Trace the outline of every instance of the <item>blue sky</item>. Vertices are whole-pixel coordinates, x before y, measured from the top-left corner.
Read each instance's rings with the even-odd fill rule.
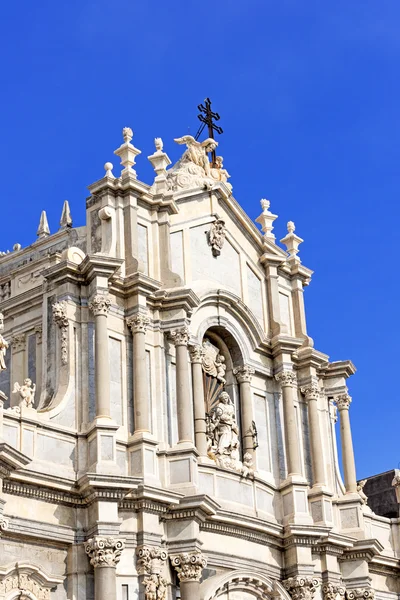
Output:
[[[47,209],[51,230],[56,232],[64,199],[69,199],[75,225],[84,225],[86,186],[103,176],[103,164],[110,159],[117,168],[118,161],[112,152],[121,142],[121,128],[127,124],[135,130],[134,144],[143,151],[136,164],[139,178],[150,183],[153,171],[146,158],[153,150],[153,137],[162,136],[165,149],[174,161],[181,151],[172,138],[197,131],[197,104],[209,95],[225,129],[218,149],[230,174],[235,196],[253,219],[260,213],[259,198],[270,198],[272,211],[279,215],[274,231],[279,239],[285,234],[287,220],[295,220],[297,233],[305,240],[300,253],[303,263],[316,272],[305,294],[309,331],[318,349],[330,355],[331,360],[352,359],[359,371],[350,381],[352,427],[359,478],[399,466],[398,441],[397,352],[399,279],[395,270],[399,219],[400,60],[400,5],[397,0],[337,0],[333,3],[291,0],[220,0],[216,2],[133,0],[111,3],[104,0],[36,3],[23,1],[2,6],[0,49],[3,58],[0,122],[0,163],[2,167],[1,214],[1,251],[18,242],[24,246],[34,242],[41,209]]]

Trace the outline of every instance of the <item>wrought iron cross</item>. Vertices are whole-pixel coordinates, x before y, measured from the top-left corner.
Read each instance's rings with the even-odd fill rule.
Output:
[[[214,132],[222,134],[224,130],[213,122],[217,121],[221,118],[219,114],[211,110],[211,101],[209,98],[205,98],[204,104],[198,104],[198,109],[200,112],[198,118],[202,123],[199,128],[195,137],[197,141],[207,124],[208,130],[208,137],[214,139]],[[216,160],[216,153],[214,149],[212,152],[212,166],[215,166]]]

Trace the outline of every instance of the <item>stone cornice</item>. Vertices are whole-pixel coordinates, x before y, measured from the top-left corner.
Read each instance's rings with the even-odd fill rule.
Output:
[[[384,548],[382,544],[376,539],[363,539],[355,541],[353,547],[345,550],[340,560],[345,561],[361,560],[365,560],[369,562],[376,556],[380,555]]]
[[[297,369],[307,369],[314,368],[318,370],[327,365],[328,363],[329,356],[313,348],[307,347],[303,348],[299,348],[293,356],[293,361]]]
[[[135,294],[141,294],[147,297],[151,296],[161,288],[162,283],[142,273],[138,272],[124,278],[121,277],[117,274],[113,276],[110,288],[110,292],[116,293],[119,297],[129,298]]]
[[[161,311],[168,311],[178,309],[180,308],[184,310],[189,317],[192,314],[193,310],[200,305],[200,299],[191,288],[182,288],[172,289],[174,288],[166,290],[159,290],[152,295],[149,299],[149,304],[153,309],[157,309]]]
[[[89,283],[93,281],[97,276],[106,277],[109,279],[113,276],[123,263],[123,260],[118,258],[103,255],[95,254],[93,255],[87,255],[79,266],[79,268],[86,282]]]
[[[323,376],[324,380],[328,380],[332,378],[338,378],[342,377],[346,379],[355,374],[356,368],[350,359],[346,361],[337,361],[329,363],[324,367],[321,367],[321,375]]]
[[[71,283],[76,285],[80,285],[84,283],[85,279],[80,269],[80,266],[67,260],[61,260],[61,255],[59,255],[59,261],[54,265],[52,265],[43,271],[42,275],[47,282],[53,286],[60,284]]]
[[[18,451],[14,448],[5,442],[0,442],[0,468],[8,477],[11,472],[20,469],[24,467],[31,462],[30,458],[24,454]]]
[[[301,347],[304,341],[303,339],[288,336],[281,335],[271,338],[271,348],[273,359],[282,354],[292,354],[297,351],[297,349]]]

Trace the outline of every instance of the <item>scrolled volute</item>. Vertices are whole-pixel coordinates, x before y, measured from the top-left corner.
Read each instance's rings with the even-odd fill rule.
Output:
[[[90,562],[95,568],[100,567],[115,567],[119,563],[121,554],[125,546],[124,540],[110,537],[105,537],[97,536],[90,539],[85,544],[85,551],[88,555],[90,559]]]
[[[313,600],[314,594],[317,588],[320,584],[319,580],[315,578],[309,577],[295,576],[283,581],[284,588],[291,594],[292,600]]]
[[[178,577],[181,582],[190,581],[200,581],[203,568],[205,568],[207,564],[207,558],[200,552],[195,552],[193,553],[183,553],[176,555],[170,557],[172,564],[177,571]]]
[[[95,316],[102,315],[107,315],[111,305],[111,300],[104,294],[97,294],[93,296],[89,304],[89,308]]]

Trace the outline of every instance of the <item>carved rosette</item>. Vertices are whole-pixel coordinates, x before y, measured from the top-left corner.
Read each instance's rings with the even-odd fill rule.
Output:
[[[183,345],[187,346],[189,341],[190,333],[189,329],[186,326],[179,329],[173,330],[170,333],[170,337],[173,342],[175,346],[183,346]]]
[[[89,309],[93,312],[94,316],[103,315],[107,316],[111,305],[111,301],[106,295],[102,294],[97,294],[93,296],[89,304]]]
[[[182,582],[191,581],[200,581],[202,574],[202,570],[207,566],[207,560],[201,552],[195,552],[191,553],[184,553],[170,557],[172,564],[177,572],[179,580]]]
[[[362,599],[367,600],[374,600],[375,592],[372,588],[354,588],[356,589],[347,590],[346,592],[347,600],[360,600]]]
[[[345,587],[335,584],[327,583],[322,586],[322,591],[324,600],[344,600],[346,591]]]
[[[279,373],[275,375],[275,379],[278,383],[279,382],[282,387],[294,387],[296,383],[296,374],[292,371],[285,370],[287,371],[282,371]]]
[[[96,536],[85,543],[85,551],[88,555],[90,559],[90,562],[95,568],[100,567],[116,567],[120,559],[121,554],[125,546],[125,541],[116,538]]]
[[[306,397],[304,398],[308,401],[313,400],[318,400],[320,392],[319,386],[315,383],[310,383],[310,384],[301,388],[301,393]]]
[[[53,319],[60,329],[61,335],[61,364],[65,366],[68,362],[68,325],[67,308],[67,304],[65,300],[61,302],[57,302],[52,306],[53,312]]]
[[[146,333],[150,320],[146,315],[142,314],[137,314],[127,319],[127,324],[132,333],[132,334],[139,333]]]
[[[350,404],[352,402],[352,398],[351,397],[348,393],[338,395],[335,399],[335,401],[339,411],[345,410],[349,410]]]
[[[21,334],[16,334],[12,336],[11,341],[11,345],[13,352],[18,352],[24,350],[26,346],[26,334],[24,333],[19,333]]]
[[[250,383],[255,372],[254,368],[248,365],[244,365],[239,367],[235,368],[233,372],[239,384],[247,382]]]
[[[203,348],[199,345],[191,345],[189,346],[189,350],[190,358],[192,363],[197,363],[201,364],[203,360],[204,352]]]
[[[316,590],[320,583],[317,578],[296,576],[283,581],[283,584],[285,588],[290,594],[293,600],[313,600],[314,594]]]

